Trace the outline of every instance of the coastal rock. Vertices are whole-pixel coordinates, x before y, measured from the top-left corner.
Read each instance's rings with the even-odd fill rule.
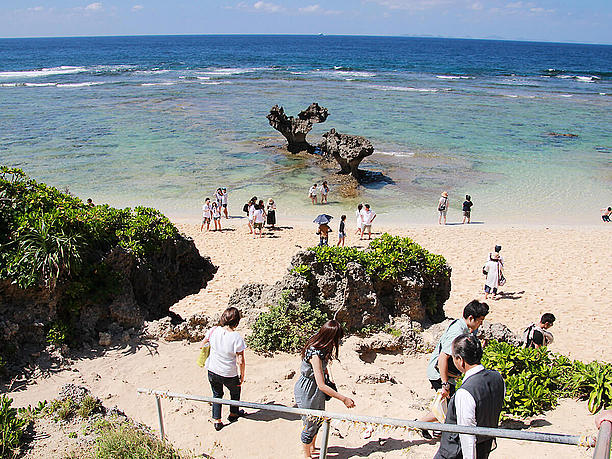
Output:
[[[146,320],[155,320],[168,315],[171,306],[187,295],[199,292],[212,278],[217,269],[207,257],[202,257],[191,239],[180,235],[162,243],[158,249],[142,260],[119,246],[110,250],[102,260],[103,267],[113,273],[113,284],[105,296],[89,298],[78,304],[78,309],[70,311],[71,333],[80,344],[108,346],[114,341],[119,342],[130,341],[122,335],[125,329],[140,329]],[[0,280],[0,353],[10,345],[13,350],[10,362],[18,367],[29,363],[32,355],[42,351],[47,346],[47,334],[52,327],[57,326],[68,313],[65,308],[70,302],[72,284],[68,281],[52,289],[41,287],[20,288],[9,280]],[[185,333],[189,340],[198,340],[204,325],[193,325]],[[43,361],[47,356],[36,359],[44,366],[49,367],[57,364]],[[83,288],[81,283],[77,288]]]
[[[101,346],[110,346],[112,343],[112,338],[110,333],[102,332],[99,333],[99,337],[98,344]]]
[[[385,372],[378,373],[364,374],[358,376],[356,383],[377,384],[385,383],[398,384],[397,380],[389,374]]]
[[[378,280],[368,274],[363,266],[355,262],[349,262],[344,270],[337,269],[331,262],[317,262],[313,250],[299,251],[292,259],[289,271],[281,280],[272,285],[258,284],[247,284],[236,290],[231,296],[230,305],[238,308],[244,315],[253,317],[256,311],[263,311],[271,305],[277,304],[283,296],[289,305],[294,307],[301,302],[316,304],[343,323],[350,330],[359,330],[367,326],[387,324],[393,317],[403,317],[407,323],[412,322],[435,321],[443,319],[443,305],[450,295],[450,276],[426,276],[416,271],[406,272],[396,280]],[[303,275],[292,270],[299,266],[308,266],[308,275]],[[412,336],[415,332],[410,325],[405,325],[407,336]]]
[[[304,151],[313,152],[314,148],[306,141],[306,136],[312,129],[314,123],[322,123],[328,118],[328,109],[321,107],[316,103],[312,103],[307,109],[300,112],[296,118],[286,115],[283,108],[276,105],[272,107],[267,117],[269,124],[286,138],[288,143],[287,149],[293,153]]]
[[[363,174],[359,169],[359,165],[363,159],[374,153],[374,148],[369,140],[361,136],[342,134],[335,131],[335,129],[332,129],[323,135],[323,140],[319,146],[324,153],[331,156],[337,161],[341,168],[340,174],[350,174],[357,179],[361,178]]]
[[[219,317],[211,317],[200,313],[192,316],[185,320],[178,316],[170,317],[165,317],[156,321],[147,322],[143,328],[143,334],[147,337],[157,339],[163,339],[167,341],[177,341],[186,340],[190,342],[198,342],[203,340],[207,331],[219,321]]]
[[[485,323],[479,327],[477,337],[482,340],[494,340],[507,343],[516,346],[520,346],[522,343],[522,338],[511,331],[508,327],[501,323]]]

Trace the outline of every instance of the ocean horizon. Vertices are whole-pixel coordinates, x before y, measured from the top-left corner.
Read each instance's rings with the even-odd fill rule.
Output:
[[[385,174],[389,181],[365,184],[359,197],[342,198],[333,186],[326,213],[351,215],[358,202],[368,202],[387,221],[420,223],[437,221],[435,207],[441,190],[451,195],[449,216],[460,220],[460,206],[466,193],[472,195],[474,220],[489,223],[546,223],[591,224],[599,221],[599,209],[612,204],[612,45],[473,39],[328,35],[235,35],[231,34],[0,39],[0,123],[0,164],[22,168],[29,176],[59,188],[67,187],[79,197],[117,206],[150,205],[179,220],[198,220],[202,201],[218,187],[228,187],[231,213],[240,216],[243,202],[251,196],[276,199],[280,214],[296,218],[320,211],[311,207],[306,193],[311,184],[333,177],[333,171],[311,159],[282,152],[284,138],[270,127],[265,116],[276,103],[294,116],[314,101],[330,110],[328,121],[316,125],[307,138],[315,145],[328,129],[369,138],[376,153],[362,162],[361,168]]]

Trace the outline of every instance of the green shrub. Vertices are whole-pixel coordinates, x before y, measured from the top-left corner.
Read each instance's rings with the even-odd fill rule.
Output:
[[[21,170],[0,166],[0,258],[0,279],[9,279],[23,288],[35,286],[55,287],[57,283],[67,280],[79,280],[80,275],[89,276],[108,251],[114,247],[120,246],[142,259],[158,251],[163,241],[178,237],[178,229],[158,210],[143,207],[115,209],[107,205],[90,207],[77,198],[29,178]]]
[[[86,395],[81,402],[77,412],[78,415],[83,418],[87,418],[96,412],[100,411],[102,406],[100,400],[90,395]]]
[[[66,324],[57,322],[52,325],[47,333],[46,339],[48,344],[60,345],[68,342],[70,333],[69,328]]]
[[[588,409],[593,413],[612,404],[612,365],[598,362],[586,364],[576,360],[572,362],[569,358],[551,353],[545,346],[537,349],[517,347],[504,343],[491,341],[484,350],[482,362],[486,368],[497,370],[504,378],[506,385],[506,392],[502,414],[522,418],[539,414],[556,406],[560,397],[576,397],[588,400]]]
[[[294,267],[291,271],[292,273],[296,273],[304,277],[309,278],[312,274],[310,266],[306,265],[301,265]]]
[[[350,247],[325,246],[309,248],[315,252],[316,261],[330,263],[337,269],[341,271],[345,270],[349,262],[356,262],[364,266],[368,274],[381,280],[396,279],[406,272],[415,270],[431,277],[438,275],[450,276],[450,268],[443,257],[429,252],[409,238],[394,236],[385,233],[371,241],[367,249],[363,251]]]
[[[97,459],[182,459],[180,453],[168,443],[161,441],[149,433],[129,423],[106,422],[99,425],[99,435],[96,441],[96,445],[95,450],[91,456]]]
[[[0,458],[7,459],[12,458],[17,456],[20,448],[23,443],[24,434],[29,423],[26,419],[21,419],[18,415],[18,410],[11,407],[12,400],[4,394],[0,396]]]
[[[307,339],[319,329],[328,319],[328,315],[316,307],[304,302],[300,303],[295,307],[289,304],[286,291],[277,305],[271,306],[268,312],[261,313],[253,325],[251,334],[247,339],[250,347],[257,352],[273,352],[277,351],[294,352],[300,351]]]

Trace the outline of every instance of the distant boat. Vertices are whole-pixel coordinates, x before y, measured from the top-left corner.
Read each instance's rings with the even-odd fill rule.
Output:
[[[325,36],[324,33],[319,33],[318,36]]]

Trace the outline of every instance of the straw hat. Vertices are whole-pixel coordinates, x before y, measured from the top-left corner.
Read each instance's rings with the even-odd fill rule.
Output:
[[[273,204],[274,202],[274,201],[271,197],[268,201],[269,204]]]
[[[448,193],[445,191],[441,193],[441,196],[444,197],[448,197]]]

